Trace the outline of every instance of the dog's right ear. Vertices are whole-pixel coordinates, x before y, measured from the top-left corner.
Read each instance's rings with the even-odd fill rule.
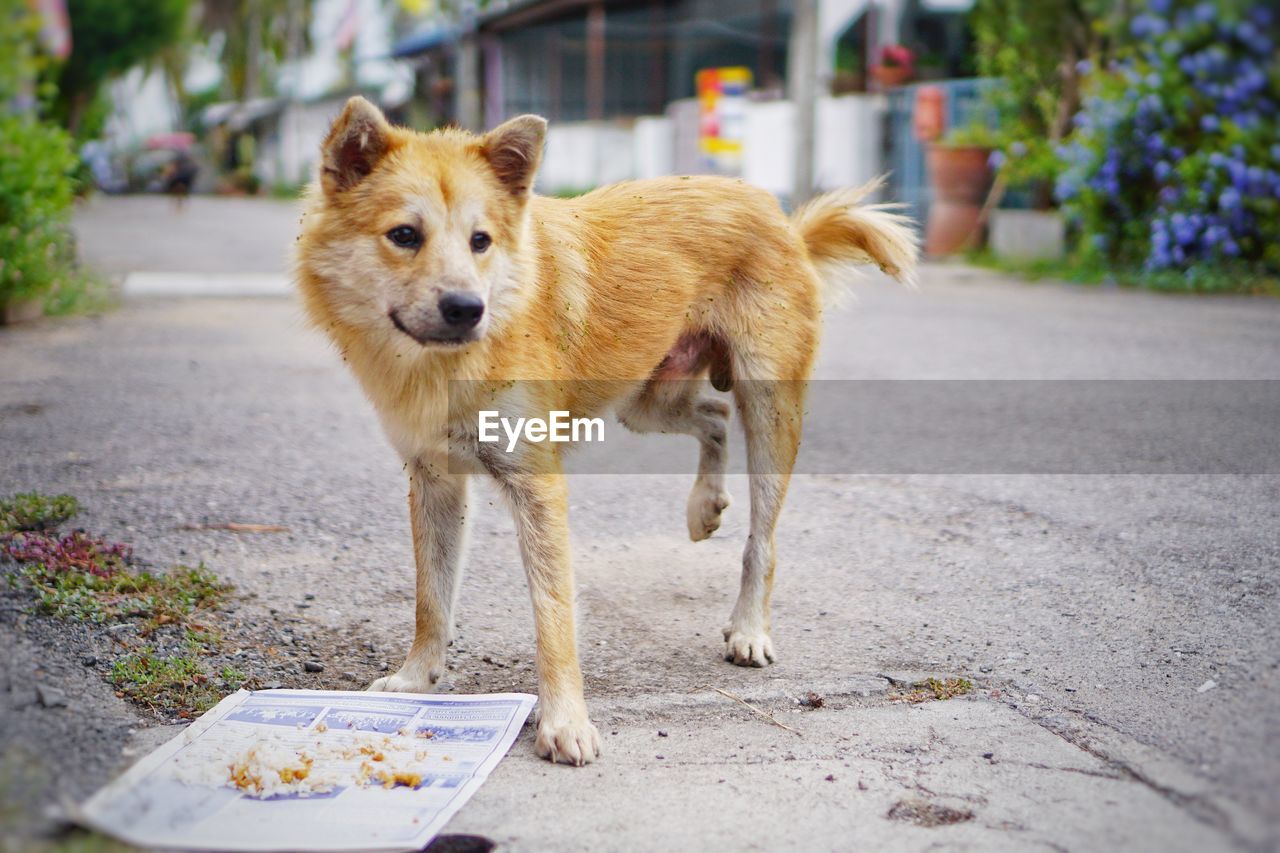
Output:
[[[334,122],[322,146],[321,183],[324,192],[329,195],[341,193],[353,187],[370,174],[390,148],[391,127],[377,107],[362,97],[354,96],[348,100],[342,112]]]

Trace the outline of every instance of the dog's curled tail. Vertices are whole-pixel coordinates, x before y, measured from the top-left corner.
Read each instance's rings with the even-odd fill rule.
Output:
[[[915,269],[919,253],[919,243],[911,218],[898,212],[900,204],[859,204],[863,199],[883,186],[884,176],[879,176],[861,187],[838,190],[819,196],[797,210],[791,218],[826,286],[838,281],[855,264],[875,264],[887,274],[910,287],[915,285]]]

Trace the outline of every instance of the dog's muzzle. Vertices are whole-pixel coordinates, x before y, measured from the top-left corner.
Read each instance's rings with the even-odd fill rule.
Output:
[[[439,344],[458,345],[476,340],[478,336],[476,330],[485,315],[485,301],[478,295],[463,290],[444,293],[434,305],[399,307],[390,310],[387,315],[396,329],[423,345]]]

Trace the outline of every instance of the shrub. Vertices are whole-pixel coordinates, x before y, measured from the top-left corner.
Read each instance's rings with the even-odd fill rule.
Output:
[[[1106,18],[1114,14],[1113,5],[1101,0],[978,0],[970,16],[978,71],[983,76],[1000,81],[982,91],[996,121],[992,163],[1008,188],[1029,193],[1032,206],[1045,208],[1051,200],[1051,191],[1062,167],[1055,149],[1071,130],[1071,119],[1080,106],[1082,60],[1105,56],[1111,46]]]
[[[1280,63],[1276,58],[1278,16],[1261,3],[1151,1],[1144,12],[1133,17],[1128,26],[1134,45],[1120,61],[1094,72],[1072,140],[1062,151],[1068,165],[1057,183],[1057,195],[1082,232],[1082,259],[1142,268],[1157,276],[1185,270],[1189,286],[1221,278],[1225,269],[1260,278],[1280,273]]]
[[[60,129],[20,114],[0,115],[0,301],[40,296],[56,290],[74,275],[74,251],[69,228],[69,214],[74,195],[73,174],[79,162],[72,151],[68,135]]]
[[[34,48],[35,31],[32,17],[22,0],[0,0],[0,199],[0,302],[46,295],[74,278],[74,253],[68,221],[75,188],[73,176],[78,164],[69,136],[59,128],[39,121],[35,111],[39,90],[36,79],[42,61]]]
[[[73,496],[67,495],[45,496],[35,492],[18,494],[9,499],[0,499],[0,536],[19,531],[40,531],[55,527],[78,513],[79,509],[78,501]]]

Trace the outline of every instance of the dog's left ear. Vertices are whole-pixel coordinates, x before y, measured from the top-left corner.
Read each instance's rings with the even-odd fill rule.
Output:
[[[481,152],[500,180],[514,196],[526,197],[529,193],[541,159],[548,124],[544,118],[534,115],[522,115],[506,122],[484,136],[481,141]]]

